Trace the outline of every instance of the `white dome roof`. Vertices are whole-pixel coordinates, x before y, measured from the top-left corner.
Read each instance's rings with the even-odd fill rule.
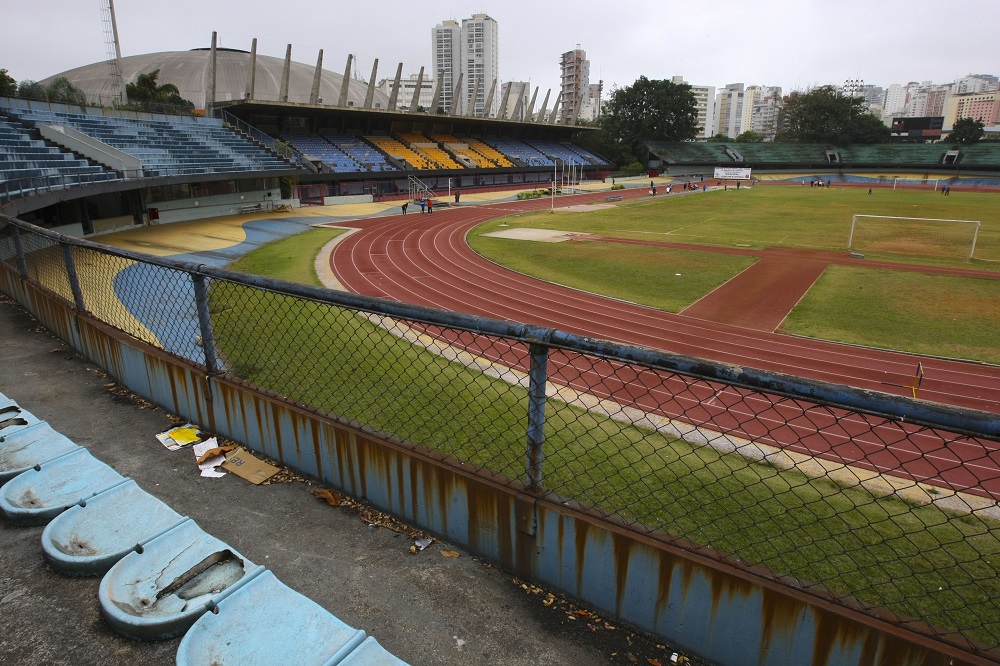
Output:
[[[181,97],[194,103],[197,108],[204,108],[209,78],[210,49],[200,49],[191,51],[155,53],[122,58],[122,74],[126,83],[134,82],[138,75],[160,70],[157,81],[160,85],[171,83],[179,89]],[[284,63],[284,59],[257,54],[254,100],[309,103],[315,66],[292,61],[290,65],[288,96],[287,100],[279,100],[279,93]],[[216,91],[215,100],[219,102],[244,99],[249,79],[250,52],[217,49]],[[85,92],[90,102],[108,102],[115,96],[106,62],[102,61],[57,74],[44,80],[46,84],[59,77],[66,77],[72,84]],[[339,99],[343,75],[324,69],[321,74],[319,97],[326,106],[336,104]],[[348,102],[357,107],[363,106],[367,91],[367,83],[351,79],[348,90]],[[386,109],[389,97],[375,89],[373,104]]]

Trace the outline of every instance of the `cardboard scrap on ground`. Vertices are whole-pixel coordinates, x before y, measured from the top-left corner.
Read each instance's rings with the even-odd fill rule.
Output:
[[[190,423],[185,425],[172,428],[165,432],[157,434],[156,437],[168,450],[176,450],[190,444],[200,441],[200,431],[198,427]]]
[[[237,448],[235,445],[229,445],[219,446],[216,438],[212,437],[205,441],[194,445],[193,450],[198,466],[201,471],[201,476],[216,478],[224,476],[226,473],[217,469],[221,465],[225,462],[225,453]]]
[[[244,478],[254,484],[260,484],[279,472],[279,468],[256,458],[248,451],[240,446],[226,454],[222,468]]]

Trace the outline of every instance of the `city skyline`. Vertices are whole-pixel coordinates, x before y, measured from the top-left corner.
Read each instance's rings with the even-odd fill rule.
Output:
[[[529,81],[542,97],[547,89],[559,93],[560,55],[580,45],[591,62],[590,82],[604,81],[604,92],[632,84],[639,76],[665,80],[679,75],[692,84],[723,88],[730,83],[781,87],[787,92],[858,79],[882,87],[914,81],[950,82],[970,74],[994,74],[999,67],[992,45],[992,28],[1000,17],[1000,3],[983,0],[957,0],[947,14],[962,18],[962,39],[956,48],[930,12],[939,5],[917,0],[870,3],[846,0],[835,7],[811,0],[792,3],[775,0],[747,3],[721,0],[706,10],[685,10],[641,1],[631,13],[609,11],[605,3],[580,2],[570,12],[515,0],[492,7],[429,9],[393,0],[376,0],[362,8],[314,3],[293,14],[268,12],[270,5],[251,0],[237,4],[228,0],[209,4],[178,0],[168,6],[151,0],[117,0],[116,9],[123,56],[208,47],[212,31],[218,31],[221,47],[247,50],[256,36],[260,53],[283,58],[286,45],[292,43],[294,61],[310,64],[322,47],[327,69],[341,72],[348,53],[354,54],[358,74],[367,77],[374,59],[379,58],[379,78],[389,77],[401,61],[406,75],[433,68],[427,45],[427,33],[442,21],[486,13],[499,23],[501,34],[499,81]],[[8,32],[0,65],[18,80],[37,80],[107,58],[98,4],[53,0],[42,20],[36,8],[19,4],[4,10]]]

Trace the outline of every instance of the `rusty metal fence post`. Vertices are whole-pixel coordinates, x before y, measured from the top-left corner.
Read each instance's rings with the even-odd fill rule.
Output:
[[[529,344],[530,361],[529,376],[527,446],[526,485],[529,490],[536,491],[541,489],[545,417],[548,347],[536,342]]]
[[[204,275],[196,273],[190,273],[194,288],[197,313],[203,351],[205,359],[205,365],[209,374],[220,372],[215,346],[209,310],[208,291]]]
[[[67,272],[67,276],[74,301],[78,313],[86,313],[86,308],[84,298],[76,269],[72,246],[64,243],[60,243]]]
[[[12,228],[13,234],[13,242],[15,250],[17,267],[22,278],[27,279],[28,275],[27,265],[21,237],[21,230],[15,226]]]

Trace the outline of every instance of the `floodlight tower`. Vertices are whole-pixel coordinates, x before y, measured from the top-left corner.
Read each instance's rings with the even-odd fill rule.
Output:
[[[127,99],[125,84],[123,79],[121,61],[121,52],[115,14],[112,0],[100,0],[101,11],[106,43],[107,63],[115,101],[123,105]]]

